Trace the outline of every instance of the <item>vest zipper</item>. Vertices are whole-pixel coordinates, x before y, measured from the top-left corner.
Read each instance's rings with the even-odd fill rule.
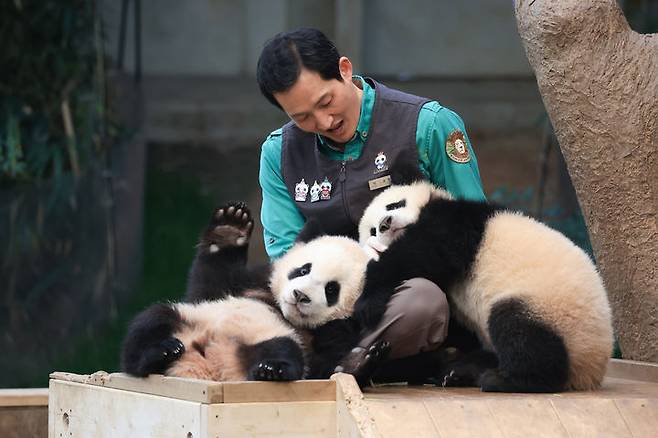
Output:
[[[345,187],[346,175],[346,161],[341,161],[341,167],[339,175],[339,180],[341,184],[341,191],[342,201],[345,213],[348,220],[352,220],[351,219],[349,212],[347,203]]]

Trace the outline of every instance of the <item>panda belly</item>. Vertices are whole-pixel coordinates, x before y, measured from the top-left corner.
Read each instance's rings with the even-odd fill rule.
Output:
[[[280,366],[284,368],[279,374],[287,373],[289,368],[303,367],[303,359],[300,355],[302,342],[298,335],[269,305],[253,299],[230,297],[226,299],[196,304],[176,304],[183,321],[178,331],[172,334],[185,345],[185,353],[166,370],[166,375],[221,381],[255,380],[253,373],[258,371],[259,364],[264,363],[268,366]],[[279,372],[278,368],[271,372]],[[270,372],[266,369],[261,372]]]
[[[456,317],[478,334],[484,346],[500,355],[511,344],[518,342],[520,351],[529,353],[539,344],[538,350],[546,353],[544,360],[558,360],[564,351],[566,374],[565,389],[592,389],[600,386],[611,351],[613,339],[610,308],[602,282],[594,266],[587,255],[561,234],[527,217],[508,212],[499,212],[487,222],[484,235],[469,277],[450,292]]]

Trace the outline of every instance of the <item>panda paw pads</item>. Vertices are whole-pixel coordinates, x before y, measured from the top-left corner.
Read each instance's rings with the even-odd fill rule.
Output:
[[[224,248],[233,247],[243,247],[247,245],[253,230],[254,222],[250,211],[244,202],[230,202],[229,203],[216,209],[213,215],[207,231],[204,237],[209,243],[209,252],[214,253]]]
[[[296,372],[294,367],[286,361],[276,360],[263,360],[254,367],[250,380],[267,381],[284,381],[297,380],[302,378],[301,373]]]
[[[175,338],[169,338],[165,340],[159,345],[162,347],[162,354],[163,358],[168,359],[172,361],[180,358],[185,351],[185,347],[183,343],[179,339]]]

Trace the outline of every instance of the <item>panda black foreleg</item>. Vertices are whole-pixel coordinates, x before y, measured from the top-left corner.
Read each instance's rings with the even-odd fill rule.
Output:
[[[150,374],[163,374],[168,367],[184,353],[185,349],[181,341],[171,336],[182,322],[180,314],[171,306],[164,304],[154,304],[135,317],[129,327],[122,347],[121,362],[121,367],[124,372],[139,377],[144,377]]]
[[[329,321],[328,323],[311,331],[313,338],[309,378],[325,379],[337,372],[345,372],[354,376],[359,386],[364,387],[369,383],[372,376],[379,368],[382,363],[387,359],[390,352],[390,346],[388,342],[381,340],[377,341],[366,350],[357,347],[362,335],[359,324],[351,318]]]
[[[303,379],[305,366],[303,353],[301,347],[292,339],[288,337],[277,337],[252,345],[245,345],[241,347],[238,353],[241,361],[247,371],[247,379],[258,381],[287,381]]]
[[[497,303],[492,307],[488,322],[488,328],[492,344],[498,357],[499,364],[497,368],[484,372],[479,381],[482,391],[499,392],[558,392],[565,389],[569,373],[569,361],[568,354],[564,341],[555,330],[542,320],[520,299],[509,299]]]
[[[243,202],[231,202],[214,210],[208,225],[201,233],[197,247],[197,251],[189,272],[185,301],[196,302],[206,300],[223,298],[229,295],[239,295],[245,290],[251,288],[266,288],[269,270],[262,267],[251,268],[247,267],[248,244],[253,228],[254,222],[250,211]]]
[[[488,370],[496,368],[498,364],[497,356],[492,352],[481,349],[477,349],[463,354],[459,353],[458,357],[444,365],[438,375],[436,384],[445,387],[464,387],[477,386],[482,375]]]
[[[355,303],[352,317],[365,329],[373,329],[381,320],[386,310],[391,297],[396,290],[405,279],[396,274],[398,270],[394,268],[391,264],[383,260],[378,262],[372,261],[368,264],[366,275],[366,279],[363,290],[361,294]]]

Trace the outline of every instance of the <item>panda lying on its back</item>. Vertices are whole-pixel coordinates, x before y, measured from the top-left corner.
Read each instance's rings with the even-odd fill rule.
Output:
[[[129,327],[122,349],[122,370],[137,377],[157,373],[174,376],[199,378],[222,381],[249,380],[300,380],[305,374],[304,352],[301,337],[281,316],[268,290],[268,269],[247,269],[246,264],[247,243],[254,224],[245,205],[232,203],[215,211],[208,227],[202,234],[190,273],[186,298],[189,303],[155,304],[138,314]]]
[[[446,384],[476,383],[485,391],[522,392],[551,392],[569,389],[592,389],[600,386],[612,348],[611,314],[604,285],[589,257],[561,234],[526,216],[480,202],[453,200],[448,193],[426,182],[418,181],[408,185],[393,186],[378,195],[366,209],[359,226],[360,241],[380,251],[378,262],[371,263],[364,291],[355,306],[355,318],[368,327],[374,326],[382,316],[394,287],[407,278],[424,277],[436,283],[448,296],[453,316],[477,334],[486,350],[493,352],[494,367],[472,377],[475,381],[468,382],[469,376],[460,374],[465,368],[456,367],[446,378]]]
[[[358,341],[358,329],[348,317],[362,289],[368,257],[356,241],[342,237],[321,237],[316,240],[312,224],[301,232],[297,244],[274,264],[271,274],[269,265],[253,268],[247,266],[247,244],[253,225],[249,211],[244,204],[231,204],[217,210],[208,227],[202,234],[195,259],[190,270],[186,300],[190,303],[154,304],[134,319],[125,338],[122,353],[122,369],[133,376],[144,376],[153,373],[218,380],[293,380],[303,378],[329,378],[338,363]],[[360,383],[364,383],[387,352],[388,344],[379,341],[370,349],[368,359],[350,369]],[[283,319],[274,298],[278,299],[284,314],[293,325]]]

